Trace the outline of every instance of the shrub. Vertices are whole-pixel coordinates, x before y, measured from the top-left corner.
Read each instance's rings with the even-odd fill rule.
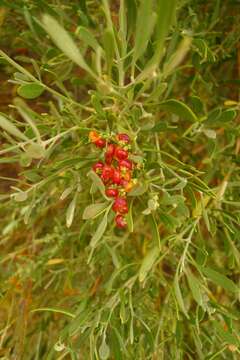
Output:
[[[3,90],[10,95],[10,101],[2,94],[0,121],[1,133],[0,167],[2,248],[1,263],[2,284],[1,297],[1,353],[2,359],[215,359],[239,359],[239,238],[240,232],[239,111],[239,18],[236,1],[189,1],[165,0],[73,1],[18,0],[14,2],[3,1],[1,12],[1,62]],[[119,182],[112,176],[120,164]],[[101,176],[105,162],[105,175]]]

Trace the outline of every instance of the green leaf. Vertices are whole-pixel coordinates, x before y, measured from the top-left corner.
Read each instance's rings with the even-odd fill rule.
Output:
[[[226,343],[231,345],[232,344],[236,346],[240,346],[240,342],[236,336],[226,329],[224,328],[224,324],[221,324],[215,320],[214,319],[213,324],[216,330],[219,335]]]
[[[44,91],[45,90],[43,86],[37,83],[33,83],[29,84],[25,84],[18,87],[17,91],[18,95],[26,99],[34,99],[40,96]]]
[[[139,271],[139,281],[142,282],[144,281],[148,273],[152,268],[160,252],[160,250],[158,246],[156,246],[150,250],[144,258]]]
[[[130,203],[129,207],[129,211],[127,215],[126,214],[126,219],[128,227],[130,233],[132,233],[134,228],[133,221],[132,210],[133,204],[133,200],[131,200]]]
[[[76,193],[73,199],[70,203],[67,209],[66,216],[66,226],[69,228],[72,224],[72,223],[74,216],[76,206],[77,194],[78,193]]]
[[[27,141],[29,140],[15,125],[2,115],[0,113],[0,126],[1,128],[9,133],[14,136],[21,139],[22,140]]]
[[[174,285],[174,292],[180,309],[187,318],[189,318],[185,307],[184,302],[180,288],[179,283],[179,277],[177,272],[174,279],[173,287]]]
[[[153,214],[152,213],[149,217],[150,226],[151,226],[153,240],[154,242],[158,247],[160,250],[161,246],[160,236],[159,232],[158,225],[155,218]]]
[[[105,337],[103,337],[103,340],[99,348],[99,356],[101,360],[105,360],[109,358],[110,354],[110,350],[108,345],[106,344]]]
[[[50,36],[59,49],[63,51],[64,54],[68,57],[75,63],[85,70],[96,79],[96,76],[89,66],[88,66],[78,48],[74,42],[72,38],[62,26],[51,16],[45,13],[42,18],[43,27]]]
[[[155,40],[156,46],[155,50],[154,59],[156,59],[160,60],[161,54],[162,56],[163,47],[165,40],[166,37],[173,22],[175,14],[176,8],[177,0],[158,0],[157,3],[157,10],[158,8],[157,15],[158,15],[156,27]]]
[[[95,247],[97,243],[102,237],[107,227],[108,212],[107,210],[105,214],[102,219],[102,220],[99,225],[96,231],[91,240],[90,245],[93,249]]]
[[[103,109],[102,105],[100,101],[99,94],[93,94],[91,97],[91,101],[94,107],[94,108],[99,115],[103,118],[105,118],[105,113]]]
[[[77,29],[77,34],[79,37],[79,38],[83,40],[87,46],[90,46],[93,50],[97,51],[100,47],[99,43],[98,42],[94,36],[87,28],[83,26],[79,26]]]
[[[234,282],[224,275],[208,267],[205,267],[198,265],[198,267],[203,274],[213,282],[217,285],[221,286],[223,288],[228,291],[235,293],[237,293],[239,292],[239,288],[238,287]]]
[[[38,128],[35,123],[36,119],[35,114],[27,105],[23,100],[19,98],[15,98],[14,101],[13,100],[15,106],[19,113],[26,122],[31,126],[32,130],[36,137],[38,144],[42,145],[41,136],[40,132],[39,132]]]
[[[156,68],[157,68],[164,53],[164,44],[165,40],[173,21],[175,15],[177,0],[157,0],[157,18],[154,37],[154,42],[155,44],[154,49],[154,53],[151,59],[149,60],[144,69],[139,76],[137,80],[140,81],[147,78],[152,75]]]
[[[40,159],[44,157],[46,153],[46,152],[43,146],[39,144],[35,143],[28,144],[30,145],[25,146],[25,151],[27,155],[31,158],[36,159]]]
[[[127,36],[127,20],[126,7],[126,3],[125,5],[126,0],[120,0],[119,17],[119,36],[121,43],[122,52],[122,56],[124,56],[126,52],[127,48],[127,44],[126,40]]]
[[[28,198],[28,194],[27,192],[19,191],[19,192],[14,194],[13,197],[16,202],[23,202]]]
[[[148,187],[147,184],[143,183],[145,184],[143,184],[140,183],[135,186],[134,187],[128,194],[130,196],[139,196],[145,193],[146,192]]]
[[[159,215],[161,221],[169,230],[173,230],[180,226],[181,224],[181,223],[180,219],[170,214],[168,214],[165,212],[161,212]]]
[[[186,271],[187,278],[190,290],[191,290],[194,300],[196,301],[199,306],[203,306],[203,300],[201,291],[201,287],[199,282],[197,278],[193,274],[189,269],[188,271]]]
[[[179,116],[182,120],[186,120],[192,122],[196,122],[198,121],[198,117],[196,115],[187,105],[182,102],[178,100],[173,99],[169,99],[159,104],[161,109],[168,111]]]
[[[86,207],[84,210],[82,217],[85,220],[94,218],[100,215],[106,207],[109,204],[106,202],[104,203],[92,204]]]
[[[103,32],[102,40],[103,44],[103,47],[105,51],[106,59],[108,70],[108,72],[110,72],[112,67],[114,55],[114,38],[111,30],[107,29]]]
[[[73,186],[69,186],[71,187],[66,188],[63,192],[60,197],[60,201],[61,199],[62,201],[66,199],[70,194],[73,190]]]
[[[133,63],[135,63],[139,57],[143,54],[146,48],[152,32],[153,30],[155,16],[153,19],[154,14],[152,9],[153,5],[153,1],[151,0],[141,0],[139,8],[137,17],[135,43],[133,57]]]
[[[102,181],[99,177],[95,172],[91,170],[88,174],[87,176],[90,177],[94,184],[100,191],[105,198],[106,198],[105,191],[105,187]]]
[[[197,53],[198,53],[201,58],[200,64],[207,62],[213,63],[216,61],[216,57],[215,55],[208,46],[206,42],[202,39],[199,39],[195,38],[193,43],[196,48]]]
[[[190,48],[191,43],[192,39],[189,37],[185,37],[180,43],[177,49],[172,55],[169,60],[165,63],[163,69],[163,73],[164,77],[166,77],[170,75],[182,62],[184,59]]]
[[[204,113],[204,105],[200,98],[197,96],[193,95],[189,97],[191,104],[193,108],[193,111],[197,113]]]
[[[221,109],[214,109],[214,110],[210,112],[208,118],[204,123],[205,125],[212,126],[222,126],[232,121],[236,118],[237,114],[235,110],[230,109],[225,111],[221,111]]]

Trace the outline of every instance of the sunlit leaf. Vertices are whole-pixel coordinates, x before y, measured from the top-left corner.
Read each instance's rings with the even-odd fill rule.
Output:
[[[144,281],[148,273],[152,268],[159,254],[160,250],[158,246],[156,246],[150,250],[144,258],[141,265],[139,272],[139,281],[142,282]]]
[[[17,90],[18,95],[26,99],[34,99],[40,96],[44,91],[44,87],[42,85],[35,83],[31,83],[33,84],[25,84],[20,86]]]
[[[108,204],[106,201],[105,203],[101,203],[93,204],[90,205],[85,208],[83,213],[82,218],[85,220],[89,219],[94,218],[100,215],[107,206]]]
[[[75,63],[92,75],[93,77],[97,77],[96,76],[87,64],[84,59],[78,48],[74,42],[72,38],[64,28],[59,24],[57,20],[48,14],[44,14],[42,18],[43,27],[50,36],[55,44],[61,49],[66,56],[67,56]]]
[[[30,140],[13,124],[13,123],[2,115],[0,113],[0,127],[4,130],[8,132],[12,135],[22,140],[26,141]]]

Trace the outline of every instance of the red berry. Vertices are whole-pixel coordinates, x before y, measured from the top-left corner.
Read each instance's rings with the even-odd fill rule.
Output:
[[[112,179],[114,172],[114,168],[108,165],[104,165],[102,172],[101,178],[102,180],[105,184],[111,180],[112,180]]]
[[[126,144],[130,143],[130,139],[128,135],[124,133],[121,133],[117,135],[117,137],[118,141],[119,141]]]
[[[121,182],[121,174],[119,170],[120,169],[114,169],[114,174],[113,172],[112,180],[114,184],[119,185]]]
[[[114,156],[115,149],[115,145],[113,144],[108,144],[107,147],[105,154],[105,160],[107,164],[111,164]]]
[[[116,146],[115,154],[115,158],[116,156],[117,160],[124,160],[128,158],[128,151],[118,146],[117,148]]]
[[[128,208],[127,201],[126,199],[121,197],[117,197],[114,202],[113,207],[112,206],[113,211],[121,214],[126,214],[128,212]]]
[[[118,195],[118,189],[113,188],[109,188],[105,190],[106,195],[109,197],[111,197],[116,198]]]
[[[104,164],[100,161],[98,162],[92,166],[93,172],[94,170],[97,174],[101,174],[104,166]]]
[[[100,148],[104,148],[106,144],[106,140],[102,138],[100,138],[95,141],[94,142],[95,145]]]
[[[132,170],[133,166],[133,164],[131,160],[127,159],[122,159],[124,160],[119,160],[119,168],[122,169],[126,168],[127,169]]]
[[[126,220],[125,219],[122,215],[120,215],[120,214],[116,216],[115,219],[116,226],[119,228],[125,228],[127,224]]]

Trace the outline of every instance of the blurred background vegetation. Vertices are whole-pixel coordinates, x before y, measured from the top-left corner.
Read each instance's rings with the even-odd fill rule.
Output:
[[[115,359],[194,359],[240,359],[239,319],[240,224],[240,154],[239,90],[240,80],[240,2],[236,0],[190,0],[168,1],[174,12],[162,0],[148,1],[152,8],[148,16],[146,1],[44,0],[0,0],[0,112],[1,116],[0,151],[0,232],[1,236],[0,359]],[[88,142],[88,130],[95,128],[105,133],[123,131],[133,138],[135,154],[143,164],[138,191],[132,197],[129,231],[114,230],[110,213],[106,232],[95,248],[88,245],[98,226],[98,219],[81,220],[83,211],[89,204],[101,201],[101,196],[86,175],[99,155]],[[150,27],[164,23],[157,11],[158,6],[170,14],[162,34],[166,37],[160,63],[155,62],[153,71],[144,73],[158,46]],[[57,39],[52,35],[50,24],[52,17],[70,34],[90,68],[74,63],[64,37]],[[3,117],[14,124],[14,130],[4,123]],[[50,14],[50,18],[42,19],[42,14]],[[142,214],[147,207],[150,215]]]

